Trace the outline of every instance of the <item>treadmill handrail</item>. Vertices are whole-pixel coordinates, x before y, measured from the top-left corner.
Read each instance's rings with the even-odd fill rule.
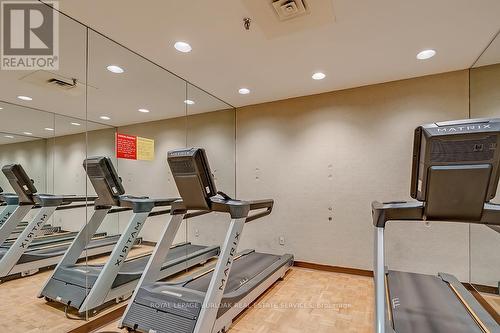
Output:
[[[250,201],[250,211],[255,210],[265,209],[265,211],[260,212],[249,215],[245,221],[245,223],[247,223],[263,217],[271,214],[274,204],[274,200],[272,199],[265,199],[263,200],[258,200]]]
[[[19,199],[17,195],[18,194],[10,193],[1,193],[0,196],[0,201],[1,201],[8,205],[18,205],[19,203]]]
[[[50,206],[58,206],[69,205],[76,202],[94,202],[97,198],[96,196],[92,196],[70,195],[62,195],[42,194],[34,195],[34,199],[35,203],[43,207]]]
[[[428,219],[424,216],[425,203],[417,201],[412,201],[408,202],[404,201],[400,202],[381,203],[376,201],[372,203],[373,223],[375,227],[385,228],[387,222],[392,221],[442,221],[458,223],[480,224],[489,225],[500,225],[500,205],[488,203],[484,204],[482,216],[480,220],[468,220],[444,219],[442,218],[438,220]]]
[[[274,200],[270,199],[245,201],[232,199],[225,197],[215,196],[211,198],[211,210],[203,210],[191,212],[186,212],[186,210],[181,208],[182,206],[182,200],[177,200],[172,210],[172,215],[181,214],[185,214],[183,218],[191,218],[207,214],[213,212],[217,212],[230,213],[232,218],[246,218],[245,223],[247,223],[271,214],[274,204]],[[260,210],[264,209],[266,210],[252,214],[249,213],[254,210]]]
[[[132,209],[134,213],[147,212],[151,212],[152,208],[159,207],[171,206],[174,202],[178,200],[178,198],[157,199],[153,199],[146,197],[122,196],[119,197],[118,203],[120,207],[128,208]]]

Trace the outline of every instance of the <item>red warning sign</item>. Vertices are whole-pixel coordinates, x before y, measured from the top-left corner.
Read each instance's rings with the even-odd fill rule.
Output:
[[[128,135],[117,133],[116,136],[116,150],[117,158],[137,160],[137,137],[135,136]]]

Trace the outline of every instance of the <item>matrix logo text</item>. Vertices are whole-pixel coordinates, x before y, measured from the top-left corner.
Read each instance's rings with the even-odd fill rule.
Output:
[[[37,1],[1,1],[1,70],[58,70],[59,66],[59,29],[58,12],[53,9],[58,9],[58,3],[55,1],[46,1],[45,4]]]

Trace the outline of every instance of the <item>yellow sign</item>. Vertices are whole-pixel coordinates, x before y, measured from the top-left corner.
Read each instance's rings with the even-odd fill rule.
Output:
[[[154,160],[155,151],[154,150],[154,140],[140,137],[137,137],[137,160],[144,160],[149,161]]]

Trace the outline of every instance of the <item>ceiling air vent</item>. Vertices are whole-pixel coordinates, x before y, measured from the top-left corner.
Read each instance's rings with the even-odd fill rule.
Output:
[[[68,95],[75,96],[80,96],[85,94],[85,84],[75,78],[63,76],[62,75],[43,70],[38,70],[28,74],[20,79],[24,82],[35,85],[44,89],[49,89],[55,92],[63,93]],[[90,89],[97,89],[89,84],[87,87]]]
[[[63,89],[71,89],[76,87],[77,85],[77,80],[74,78],[67,80],[55,78],[51,78],[47,80],[47,83],[54,85]]]
[[[291,19],[307,14],[308,12],[305,2],[302,0],[273,0],[272,4],[279,19],[283,21]]]

